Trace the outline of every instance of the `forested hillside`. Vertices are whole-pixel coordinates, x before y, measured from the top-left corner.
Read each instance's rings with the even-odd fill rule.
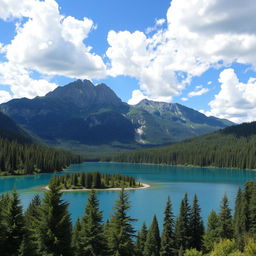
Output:
[[[29,135],[22,129],[11,119],[7,116],[0,112],[0,137],[9,139],[10,140],[15,140],[23,143],[24,142],[28,143],[33,141],[33,138]]]
[[[157,216],[153,217],[152,222],[148,228],[145,222],[137,233],[132,224],[136,221],[129,214],[130,205],[128,195],[124,190],[120,191],[118,199],[113,208],[113,212],[108,221],[104,223],[102,212],[95,191],[91,191],[83,216],[77,220],[73,227],[68,209],[68,203],[62,200],[60,189],[55,183],[50,183],[50,190],[46,192],[42,201],[37,194],[24,214],[17,191],[1,196],[0,201],[0,248],[1,256],[19,255],[40,256],[50,255],[55,256],[81,256],[85,255],[94,256],[111,256],[115,255],[126,256],[234,256],[256,256],[256,248],[255,234],[256,226],[255,222],[256,216],[255,208],[256,192],[256,182],[248,182],[244,189],[238,191],[236,201],[234,215],[232,215],[227,196],[224,196],[220,204],[219,212],[212,211],[208,218],[207,228],[205,230],[200,207],[196,194],[191,204],[186,193],[181,202],[178,215],[174,216],[173,212],[172,201],[168,198],[165,209],[163,209],[163,225],[160,232]]]
[[[182,165],[204,166],[225,167],[231,168],[252,169],[256,169],[256,122],[251,123],[246,123],[226,128],[217,132],[187,140],[173,145],[143,150],[138,150],[102,158],[103,161],[130,162],[133,163],[148,163],[159,164]]]
[[[80,157],[74,154],[67,151],[60,150],[40,145],[27,143],[20,143],[14,140],[11,141],[0,137],[0,175],[30,174],[44,172],[49,172],[60,171],[72,163],[80,163]]]

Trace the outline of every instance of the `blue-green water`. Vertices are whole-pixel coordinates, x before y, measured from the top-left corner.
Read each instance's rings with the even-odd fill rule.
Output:
[[[151,184],[152,188],[146,189],[129,191],[129,196],[132,207],[130,210],[130,215],[139,220],[134,224],[137,229],[144,220],[149,225],[154,214],[156,214],[161,225],[163,214],[162,213],[164,209],[167,197],[170,196],[173,204],[174,213],[177,215],[179,208],[180,202],[186,191],[191,201],[195,192],[198,196],[204,220],[212,209],[218,210],[220,201],[226,192],[230,200],[230,204],[233,209],[236,192],[239,186],[241,187],[247,180],[256,180],[256,171],[249,171],[229,169],[207,168],[197,168],[170,166],[146,165],[137,164],[99,163],[90,162],[71,166],[67,172],[90,171],[98,170],[107,173],[119,173],[132,176],[143,182]],[[41,174],[36,176],[4,177],[0,177],[0,193],[4,193],[16,188],[20,194],[22,205],[26,208],[34,195],[35,193],[44,194],[38,188],[48,184],[50,177],[54,174]],[[89,192],[69,192],[63,194],[63,199],[70,203],[69,209],[72,215],[73,222],[78,216],[82,216],[87,198]],[[118,197],[118,191],[97,191],[100,202],[100,207],[104,214],[105,221],[111,213],[115,201]]]

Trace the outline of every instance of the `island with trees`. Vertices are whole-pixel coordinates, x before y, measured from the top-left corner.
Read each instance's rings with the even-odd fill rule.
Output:
[[[53,176],[50,181],[50,185],[53,184],[57,185],[62,191],[80,191],[84,190],[84,191],[93,189],[100,190],[121,190],[122,188],[126,189],[136,189],[149,187],[149,185],[136,181],[134,177],[124,176],[118,173],[116,174],[107,174],[96,171],[94,172],[80,172],[68,174],[63,175]],[[49,186],[45,187],[48,188]]]

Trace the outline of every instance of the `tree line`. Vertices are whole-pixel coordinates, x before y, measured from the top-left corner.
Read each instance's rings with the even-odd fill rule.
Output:
[[[176,144],[148,149],[131,151],[102,157],[101,160],[104,161],[126,162],[133,163],[147,163],[160,164],[192,166],[207,166],[246,169],[256,169],[256,130],[253,128],[256,126],[256,122],[252,123],[229,127],[217,132],[187,140]]]
[[[0,137],[0,175],[9,175],[26,174],[30,174],[44,172],[49,172],[60,171],[64,168],[68,166],[72,163],[77,163],[81,162],[80,156],[74,154],[64,150],[54,149],[49,147],[36,144],[26,143],[21,143],[14,140],[10,140],[6,139]]]
[[[68,211],[68,203],[61,199],[62,193],[56,183],[50,183],[50,190],[45,193],[42,202],[38,195],[35,196],[24,214],[17,191],[0,196],[0,254],[4,256],[85,256],[189,256],[256,256],[256,213],[255,209],[256,191],[256,182],[248,182],[243,190],[239,189],[237,196],[234,216],[232,216],[227,196],[221,201],[219,213],[212,211],[208,218],[207,228],[204,227],[196,194],[191,206],[186,193],[180,205],[179,215],[175,218],[170,198],[168,198],[164,212],[164,218],[162,232],[160,232],[157,218],[155,215],[149,228],[144,223],[137,233],[133,227],[134,220],[128,213],[130,206],[127,192],[123,190],[119,192],[119,198],[116,202],[111,216],[104,224],[102,214],[99,208],[99,203],[94,190],[91,191],[85,209],[84,215],[72,227],[70,215]]]
[[[125,176],[118,174],[105,174],[97,171],[95,172],[81,172],[69,174],[67,174],[59,176],[53,176],[50,181],[50,184],[53,183],[60,187],[62,189],[82,189],[84,188],[89,189],[93,189],[116,188],[139,187],[140,187],[140,183],[136,182],[135,178],[129,176]]]

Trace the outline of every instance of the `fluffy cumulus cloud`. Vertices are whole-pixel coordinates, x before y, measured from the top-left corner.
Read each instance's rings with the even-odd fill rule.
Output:
[[[245,83],[240,82],[238,77],[233,69],[226,69],[220,73],[219,80],[221,84],[221,90],[209,104],[211,108],[211,110],[205,114],[217,116],[228,119],[237,123],[245,121],[251,121],[256,120],[256,78],[249,78],[247,82]]]
[[[44,79],[39,79],[35,80],[31,78],[29,72],[25,69],[18,66],[13,65],[13,63],[0,63],[0,84],[10,85],[11,94],[5,91],[0,91],[0,95],[2,96],[0,100],[3,102],[7,101],[13,98],[22,98],[20,97],[32,98],[36,96],[44,96],[47,92],[51,91],[57,87],[56,83],[51,83]]]
[[[167,100],[180,93],[186,84],[190,82],[191,77],[202,75],[205,71],[211,67],[216,67],[225,66],[235,62],[246,64],[251,64],[255,69],[256,57],[256,29],[255,25],[256,19],[256,6],[254,0],[246,0],[246,2],[238,0],[228,0],[224,1],[218,0],[196,0],[192,1],[182,0],[172,0],[166,16],[167,27],[163,27],[159,26],[157,31],[153,35],[137,31],[132,33],[128,31],[110,31],[108,37],[108,42],[110,46],[106,53],[110,60],[111,66],[110,75],[118,75],[122,74],[131,76],[139,79],[141,93],[151,98],[165,96]],[[181,72],[186,74],[185,79],[182,79],[176,75]],[[205,93],[206,89],[200,91],[200,93]]]
[[[101,57],[93,53],[91,47],[85,45],[84,42],[91,30],[94,29],[93,21],[87,18],[80,20],[70,16],[66,17],[60,14],[59,6],[55,0],[47,0],[43,1],[35,0],[0,0],[0,18],[6,21],[10,20],[17,19],[16,34],[10,44],[0,46],[1,53],[5,53],[6,63],[0,63],[2,71],[13,65],[8,76],[16,78],[9,79],[2,72],[1,79],[3,84],[9,84],[14,97],[18,97],[22,96],[29,97],[40,95],[55,88],[55,84],[42,79],[33,80],[30,75],[30,70],[34,70],[43,75],[61,75],[73,78],[85,78],[89,79],[96,78],[100,78],[106,76],[106,67]],[[21,90],[16,90],[18,86]]]

